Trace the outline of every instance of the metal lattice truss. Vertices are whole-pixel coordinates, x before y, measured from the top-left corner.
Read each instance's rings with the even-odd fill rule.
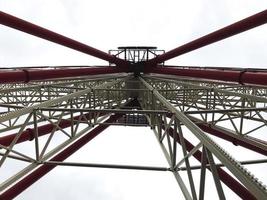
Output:
[[[205,187],[208,174],[212,176],[219,199],[226,199],[224,189],[225,185],[243,199],[267,199],[267,193],[266,186],[247,170],[245,165],[252,164],[266,164],[267,148],[266,133],[267,125],[266,107],[267,99],[267,71],[262,69],[249,69],[243,70],[236,68],[200,68],[176,66],[163,66],[163,62],[180,55],[258,26],[267,22],[267,10],[250,17],[193,41],[168,52],[159,55],[144,47],[121,47],[126,55],[132,55],[131,60],[108,54],[94,48],[2,12],[0,12],[0,23],[4,25],[71,48],[107,61],[113,65],[93,67],[57,67],[2,69],[0,74],[0,174],[4,177],[0,185],[0,199],[12,199],[18,195],[58,165],[82,167],[117,168],[124,169],[165,171],[174,175],[183,194],[185,199],[202,199],[206,197]],[[66,159],[111,125],[122,126],[150,126],[169,164],[167,167],[150,166],[116,165],[79,162],[69,162],[63,161]],[[257,157],[255,160],[237,160],[216,141],[216,137],[229,142],[238,147],[242,147],[254,152]],[[4,176],[5,169],[14,161],[24,163],[23,167],[15,173],[9,176]],[[194,181],[193,170],[198,172],[200,179],[199,185]],[[148,52],[140,59],[134,56],[138,54],[138,49]],[[187,173],[187,179],[181,178],[183,173]],[[134,54],[127,54],[129,49],[134,50]],[[153,52],[152,58],[147,54]]]

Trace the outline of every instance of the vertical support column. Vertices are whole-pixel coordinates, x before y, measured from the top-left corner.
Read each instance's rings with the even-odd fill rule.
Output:
[[[205,183],[206,176],[206,172],[207,158],[205,153],[202,153],[201,160],[201,165],[200,180],[199,195],[199,200],[204,200]],[[204,152],[204,146],[202,151]]]
[[[179,173],[173,170],[172,172],[181,190],[183,194],[185,199],[188,200],[193,200],[193,199],[184,182]],[[166,159],[169,164],[170,168],[173,169],[173,167],[172,156],[169,155],[167,150],[163,144],[160,136],[158,131],[158,133],[153,129],[155,136],[159,144],[164,155]],[[151,124],[151,121],[149,117],[148,120]],[[164,128],[163,126],[162,128]]]
[[[190,186],[192,195],[195,200],[197,199],[197,197],[194,183],[193,176],[192,174],[190,165],[189,160],[187,156],[185,143],[183,133],[180,122],[179,121],[178,128],[179,135],[180,141],[180,143],[182,147],[183,154],[185,159],[186,169]],[[175,131],[174,129],[174,133],[175,135]],[[174,136],[173,137],[174,139]]]
[[[34,137],[35,147],[36,159],[38,162],[40,158],[39,155],[39,140],[38,138],[39,136],[37,122],[37,117],[36,110],[33,111],[34,128]]]
[[[223,191],[220,180],[215,163],[213,157],[211,153],[208,149],[204,147],[203,150],[203,154],[207,154],[208,162],[209,160],[210,167],[213,177],[217,191],[218,195],[220,200],[225,200],[224,192]]]

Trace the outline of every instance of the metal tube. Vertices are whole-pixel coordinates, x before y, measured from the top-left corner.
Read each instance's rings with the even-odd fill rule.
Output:
[[[136,114],[169,114],[171,113],[163,110],[139,110],[121,109],[90,109],[84,108],[86,109],[76,108],[41,108],[38,110],[45,111],[54,111],[79,112],[87,112],[98,113],[96,112],[105,113],[113,113]],[[105,89],[108,90],[110,89]],[[267,111],[267,108],[266,109]]]
[[[75,77],[93,75],[106,74],[119,73],[127,71],[121,68],[115,67],[111,67],[105,66],[107,67],[99,67],[77,68],[72,68],[58,69],[32,70],[28,70],[24,69],[11,71],[9,70],[1,70],[0,73],[0,84],[11,83],[17,83],[33,81],[38,80],[54,79],[58,78]]]
[[[42,27],[36,25],[8,14],[1,11],[0,12],[0,24],[10,27],[35,36],[44,39],[70,48],[87,54],[118,65],[127,64],[129,64],[124,60],[123,60],[99,50],[74,40],[67,37],[51,31]]]
[[[37,169],[30,174],[23,178],[18,182],[4,192],[0,195],[0,199],[12,199],[14,198],[38,180],[50,171],[56,167],[56,165],[43,165]],[[50,160],[48,161],[63,161],[74,153],[103,131],[109,126],[107,125],[100,125],[97,127],[89,132],[81,138],[76,141],[65,149],[59,153]],[[108,120],[104,121],[107,123],[111,123],[115,121],[121,117],[123,115],[118,114],[111,116]]]
[[[154,64],[161,63],[170,59],[181,55],[192,51],[208,45],[214,43],[232,36],[243,32],[267,23],[267,10],[265,10],[261,12],[244,19],[216,31],[204,36],[190,42],[174,49],[163,54],[147,62],[150,64]]]
[[[152,68],[146,69],[145,73],[153,73],[170,75],[181,76],[198,78],[216,80],[231,82],[234,82],[242,84],[252,84],[263,85],[267,85],[267,72],[262,71],[254,72],[246,71],[238,70],[240,71],[234,70],[227,70],[205,69],[180,69],[168,67],[154,67]]]
[[[64,166],[82,167],[103,168],[114,169],[121,169],[136,170],[140,170],[157,171],[170,171],[170,169],[166,167],[161,167],[147,166],[143,166],[125,165],[105,164],[89,163],[83,163],[67,162],[49,161],[48,162],[40,163],[43,164],[47,165]]]

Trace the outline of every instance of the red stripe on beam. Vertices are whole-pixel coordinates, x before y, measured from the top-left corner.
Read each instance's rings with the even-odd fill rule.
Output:
[[[50,171],[56,167],[56,165],[43,165],[22,179],[14,185],[0,195],[0,199],[4,199],[7,200],[15,198],[17,196]],[[66,159],[82,147],[99,134],[106,129],[109,125],[105,125],[103,124],[98,126],[92,130],[62,151],[55,156],[50,160],[48,161],[63,161]],[[106,119],[105,123],[111,123],[115,121],[121,117],[123,115],[119,114],[118,114],[111,116],[107,121]]]
[[[181,55],[192,51],[208,45],[214,43],[232,36],[243,32],[264,24],[267,23],[267,10],[265,10],[261,12],[244,19],[235,23],[218,30],[209,34],[199,38],[165,53],[147,62],[150,64],[154,64],[161,63],[170,59]]]
[[[227,133],[225,130],[221,131],[215,128],[211,127],[207,124],[203,123],[202,124],[196,123],[197,126],[202,130],[210,134],[223,139],[231,142],[235,145],[239,145],[246,148],[261,154],[267,156],[267,150],[259,147],[244,140],[242,140],[242,138],[239,139],[231,136],[231,133]],[[254,138],[247,138],[249,140]]]
[[[249,190],[248,190],[240,183],[220,167],[217,167],[217,170],[220,180],[226,185],[235,193],[241,198],[244,199],[256,200],[256,198],[251,194]],[[195,147],[194,145],[184,138],[186,150],[189,152]],[[200,162],[201,162],[202,152],[198,150],[192,155]],[[169,131],[168,131],[171,137],[173,137],[174,132],[173,128],[169,128]],[[180,144],[180,138],[178,133],[177,136],[176,142]],[[211,170],[208,166],[207,168],[210,170]],[[164,130],[164,127],[163,128]],[[207,162],[208,164],[208,161]]]
[[[93,75],[119,73],[126,71],[121,69],[123,68],[113,67],[89,67],[87,68],[72,68],[58,69],[54,69],[28,70],[24,69],[11,71],[9,70],[1,70],[0,73],[0,83],[17,83],[33,81],[39,80],[54,79],[58,78],[75,77]]]
[[[84,44],[72,39],[51,31],[16,17],[0,11],[0,24],[10,27],[35,36],[44,39],[70,48],[81,52],[107,61],[119,65],[123,64],[127,64],[128,63],[124,60],[117,58],[116,57],[99,50]]]
[[[199,78],[206,79],[223,81],[230,82],[234,82],[242,84],[250,84],[263,85],[267,85],[267,72],[257,71],[259,72],[241,71],[243,70],[238,71],[234,70],[226,70],[204,69],[179,69],[171,67],[153,67],[155,68],[146,69],[145,73],[153,73],[170,75],[181,76],[189,77],[194,78]]]

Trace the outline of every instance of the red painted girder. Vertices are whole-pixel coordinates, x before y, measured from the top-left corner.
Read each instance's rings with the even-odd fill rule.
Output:
[[[157,67],[146,69],[145,73],[153,73],[170,75],[181,76],[196,78],[215,80],[230,82],[234,82],[242,84],[250,84],[263,85],[267,85],[267,72],[261,71],[249,71],[243,70],[245,71],[239,70],[241,71],[233,70],[227,70],[205,69],[180,69],[172,67],[163,67],[157,66]]]
[[[7,70],[0,70],[0,84],[3,83],[19,83],[24,82],[26,83],[30,81],[42,80],[51,79],[63,78],[72,77],[84,76],[93,75],[105,74],[118,73],[124,72],[123,68],[115,67],[103,66],[105,67],[99,67],[77,68],[73,68],[51,69],[43,69],[37,70],[27,69]]]
[[[256,198],[240,183],[234,178],[221,168],[217,166],[217,170],[220,180],[226,185],[235,193],[241,198],[246,200],[248,199],[252,200],[256,200]],[[189,152],[195,147],[194,145],[184,138],[186,150]],[[192,155],[200,162],[201,162],[201,158],[203,153],[199,150],[198,150]],[[169,131],[168,131],[171,137],[173,137],[174,131],[172,128],[169,128]],[[176,142],[180,144],[180,138],[178,133],[177,136]],[[206,167],[210,170],[212,170],[208,167]],[[208,165],[208,160],[207,163]]]
[[[33,184],[50,171],[56,167],[56,165],[42,165],[37,169],[30,174],[23,178],[18,182],[4,192],[0,195],[0,199],[4,199],[7,200],[15,198],[18,195]],[[99,134],[106,129],[109,125],[103,124],[101,124],[76,141],[51,159],[48,161],[63,161],[66,159],[82,147]],[[105,123],[111,123],[115,121],[121,117],[123,115],[119,114],[118,114],[111,116],[107,121],[106,119]]]
[[[70,48],[81,52],[107,61],[119,65],[123,64],[127,64],[128,63],[124,60],[117,58],[116,57],[99,50],[72,39],[54,32],[31,23],[16,17],[0,11],[0,24],[10,27],[35,36],[44,39]]]
[[[147,62],[150,64],[154,64],[161,63],[170,59],[181,55],[192,51],[208,45],[214,43],[232,36],[243,32],[264,24],[267,23],[267,10],[265,10],[261,12],[256,14],[237,22],[218,30],[209,34],[192,41],[174,49],[167,52]]]
[[[209,124],[203,123],[196,123],[197,126],[204,131],[210,134],[223,139],[231,142],[235,145],[238,145],[246,148],[261,154],[267,156],[267,149],[260,146],[258,146],[251,142],[250,144],[249,140],[251,140],[251,141],[255,140],[255,138],[249,137],[244,137],[244,141],[242,138],[235,137],[234,138],[233,133],[230,133],[225,130],[221,130],[215,127],[209,126]],[[256,141],[254,141],[254,142],[258,142]]]

